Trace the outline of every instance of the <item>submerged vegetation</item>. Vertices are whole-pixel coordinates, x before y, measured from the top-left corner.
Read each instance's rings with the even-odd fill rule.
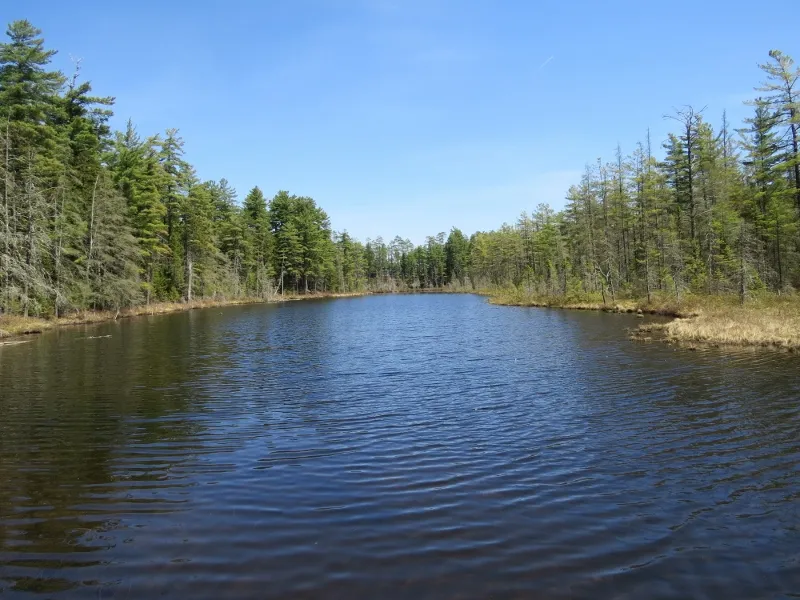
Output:
[[[457,229],[430,237],[418,247],[402,238],[356,241],[345,231],[334,231],[325,211],[313,199],[280,191],[269,200],[257,186],[241,200],[226,180],[201,181],[184,155],[184,143],[176,129],[143,138],[130,120],[123,132],[110,131],[113,97],[95,96],[78,69],[70,77],[48,67],[55,52],[46,48],[41,32],[27,21],[16,21],[7,28],[8,41],[0,45],[0,329],[5,333],[43,328],[41,319],[89,319],[87,311],[115,315],[158,311],[157,307],[262,300],[281,294],[382,292],[441,289],[456,291],[494,290],[494,303],[612,309],[695,317],[664,326],[667,338],[743,343],[747,340],[792,348],[799,338],[795,290],[800,282],[800,75],[790,56],[771,50],[750,116],[740,128],[734,128],[723,113],[716,128],[704,111],[685,106],[669,116],[677,128],[657,150],[648,134],[628,156],[618,147],[611,161],[588,165],[583,178],[568,190],[565,208],[558,213],[542,202],[532,214],[523,213],[515,223],[467,236]]]

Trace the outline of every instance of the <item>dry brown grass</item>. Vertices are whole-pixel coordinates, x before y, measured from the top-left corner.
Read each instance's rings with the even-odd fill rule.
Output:
[[[373,292],[344,292],[340,293],[326,292],[311,292],[308,294],[296,294],[276,295],[270,298],[267,302],[275,302],[292,301],[316,299],[343,298],[360,297],[373,294]],[[393,293],[395,292],[384,292],[386,293]]]
[[[43,319],[10,315],[2,315],[0,318],[0,338],[29,334],[38,333],[53,326],[52,322]]]
[[[489,297],[489,303],[508,306],[540,307],[582,310],[600,310],[609,312],[653,314],[676,317],[684,317],[696,314],[696,308],[694,303],[685,301],[678,303],[669,298],[655,298],[650,302],[634,299],[618,299],[612,302],[604,302],[599,294],[595,295],[589,295],[579,298],[571,298],[559,296],[536,296],[513,290],[504,290],[500,291],[487,291],[481,292]]]
[[[766,297],[748,302],[743,306],[730,302],[708,302],[706,306],[699,308],[699,315],[686,319],[677,319],[665,324],[663,331],[668,340],[678,342],[697,342],[707,344],[772,347],[793,350],[800,349],[800,299],[793,297]]]
[[[794,350],[800,349],[800,295],[764,295],[749,299],[742,306],[736,296],[701,296],[687,295],[678,301],[673,297],[653,297],[651,301],[630,299],[605,304],[599,298],[572,299],[530,296],[518,291],[488,292],[491,302],[495,304],[517,306],[530,306],[618,312],[633,312],[674,317],[673,321],[665,323],[643,323],[634,334],[634,339],[649,341],[653,339],[649,334],[666,341],[718,345],[755,346],[773,347]]]

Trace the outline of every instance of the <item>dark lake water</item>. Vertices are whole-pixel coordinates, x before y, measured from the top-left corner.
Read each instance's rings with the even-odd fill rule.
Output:
[[[784,598],[800,596],[800,361],[797,356],[766,351],[699,351],[628,341],[625,330],[638,322],[628,315],[496,307],[473,295],[406,295],[214,309],[50,332],[22,345],[0,347],[0,597],[119,598]]]

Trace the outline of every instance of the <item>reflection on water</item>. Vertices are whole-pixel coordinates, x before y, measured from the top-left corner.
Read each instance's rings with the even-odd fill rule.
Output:
[[[675,597],[773,598],[800,592],[799,361],[795,356],[765,351],[689,351],[664,345],[630,343],[623,330],[635,320],[625,315],[494,307],[471,295],[381,297],[209,310],[51,332],[27,344],[0,347],[0,595],[116,598],[419,597]]]

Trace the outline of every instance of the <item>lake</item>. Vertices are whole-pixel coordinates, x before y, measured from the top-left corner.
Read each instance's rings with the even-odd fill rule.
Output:
[[[626,330],[641,322],[629,315],[491,306],[475,295],[426,295],[383,296],[211,309],[51,331],[22,344],[0,347],[0,597],[80,598],[764,598],[800,596],[800,357],[764,350],[700,350],[628,341]]]

